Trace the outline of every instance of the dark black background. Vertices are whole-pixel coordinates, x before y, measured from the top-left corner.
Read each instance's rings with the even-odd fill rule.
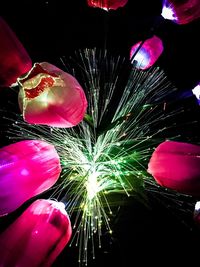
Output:
[[[155,33],[163,40],[164,51],[156,64],[166,71],[169,79],[177,86],[180,91],[190,95],[191,90],[200,80],[199,62],[200,58],[200,42],[199,38],[200,20],[195,21],[187,25],[178,25],[161,17],[162,1],[158,0],[150,1],[129,0],[128,4],[123,8],[116,11],[112,11],[108,13],[103,10],[88,7],[85,0],[51,0],[47,1],[37,0],[30,1],[12,1],[0,4],[0,13],[16,34],[27,50],[33,62],[51,61],[64,55],[69,55],[75,50],[81,48],[107,48],[113,53],[128,56],[131,46],[136,42],[148,37],[150,29],[159,23],[159,27],[155,27]],[[189,204],[189,211],[186,215],[166,208],[157,202],[153,201],[151,211],[136,201],[130,200],[129,204],[121,207],[112,222],[114,231],[112,239],[105,233],[102,238],[103,248],[97,249],[95,261],[89,260],[88,266],[140,266],[152,264],[158,266],[165,264],[169,266],[175,265],[179,266],[187,262],[188,266],[198,265],[198,255],[200,247],[200,236],[198,227],[193,223],[191,206]],[[76,249],[67,247],[58,258],[54,266],[78,266]],[[188,102],[194,110],[198,109],[195,97],[188,97]],[[5,92],[1,92],[1,103],[5,105]],[[183,210],[188,208],[186,203]],[[196,202],[191,199],[191,203]]]
[[[116,11],[110,11],[109,14],[101,9],[88,7],[85,0],[73,0],[75,1],[53,0],[46,1],[40,0],[32,0],[28,1],[15,1],[2,4],[1,13],[15,32],[28,51],[33,61],[44,60],[57,56],[65,55],[76,49],[88,47],[103,47],[105,42],[105,35],[107,35],[107,47],[114,52],[125,54],[129,53],[130,47],[138,41],[148,36],[149,31],[153,25],[158,25],[158,21],[161,21],[160,25],[155,32],[162,40],[164,45],[164,52],[159,61],[159,65],[165,69],[169,76],[179,87],[188,89],[194,87],[199,81],[199,70],[198,66],[200,58],[199,50],[200,42],[198,37],[199,31],[199,22],[198,20],[186,25],[178,25],[168,20],[160,19],[162,4],[162,0],[146,1],[129,1],[125,7]]]

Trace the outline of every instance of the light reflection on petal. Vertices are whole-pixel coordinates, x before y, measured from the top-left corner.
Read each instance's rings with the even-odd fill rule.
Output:
[[[50,188],[58,179],[61,171],[61,169],[59,157],[53,145],[51,145],[43,141],[35,140],[28,140],[24,141],[21,141],[4,147],[0,149],[0,215],[3,215],[12,212],[20,206],[26,201],[30,198],[39,194]]]

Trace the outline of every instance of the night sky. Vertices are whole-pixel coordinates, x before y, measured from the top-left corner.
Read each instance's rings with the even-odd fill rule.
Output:
[[[33,62],[40,62],[45,61],[54,62],[62,56],[68,56],[78,49],[91,48],[106,49],[113,54],[128,57],[131,46],[142,39],[148,38],[151,30],[163,40],[164,50],[156,65],[163,69],[171,82],[177,87],[181,95],[187,97],[184,101],[185,108],[190,111],[186,114],[187,120],[199,120],[199,107],[195,98],[191,94],[191,90],[197,85],[200,80],[199,64],[200,60],[200,41],[199,37],[200,19],[187,25],[178,25],[161,17],[162,4],[161,0],[148,1],[130,0],[124,8],[108,13],[101,9],[89,8],[84,0],[51,0],[47,1],[37,0],[30,1],[11,1],[0,5],[1,16],[5,19],[21,41],[31,57]],[[197,200],[189,198],[181,208],[184,212],[169,208],[153,198],[150,209],[134,199],[116,209],[116,216],[112,218],[113,237],[105,232],[102,238],[102,249],[96,249],[96,260],[88,260],[88,267],[109,266],[135,267],[148,265],[161,266],[165,264],[169,266],[179,266],[187,262],[189,267],[199,263],[200,235],[199,229],[192,220],[192,205]],[[63,266],[77,267],[77,249],[66,247],[53,266]],[[191,141],[200,143],[200,128],[198,123],[193,128],[185,129]],[[1,107],[5,108],[7,104],[5,99],[10,93],[0,90],[0,97]],[[7,219],[2,220],[3,229],[18,213],[15,213]],[[1,132],[1,145],[7,142]]]

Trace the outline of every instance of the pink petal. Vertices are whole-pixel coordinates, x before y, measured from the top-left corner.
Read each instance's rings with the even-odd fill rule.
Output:
[[[32,62],[28,54],[21,43],[18,39],[14,33],[3,19],[0,16],[0,86],[10,86],[17,81],[17,78],[30,70],[32,66]]]
[[[70,220],[63,206],[64,204],[56,201],[39,199],[34,202],[1,234],[0,239],[0,266],[9,267],[19,266],[20,267],[36,267],[40,266],[45,267],[50,267],[57,257],[67,244],[69,242],[72,232]]]
[[[155,179],[159,184],[165,187],[184,193],[196,196],[200,196],[200,146],[195,145],[187,143],[178,142],[170,141],[165,141],[158,146],[153,153],[148,166],[148,171]]]
[[[200,228],[200,201],[197,201],[195,205],[195,208],[193,214],[193,218],[196,225]]]
[[[147,69],[153,65],[154,65],[162,53],[164,48],[163,49],[163,44],[161,39],[158,37],[154,35],[154,36],[146,40],[138,52],[136,52],[139,47],[141,43],[142,42],[139,42],[132,46],[130,54],[131,61],[132,60],[137,62],[136,67],[143,70]]]
[[[104,9],[108,10],[111,9],[115,10],[121,7],[123,7],[127,4],[128,0],[87,0],[88,5],[92,7],[95,7]]]
[[[53,145],[51,145],[43,141],[35,140],[27,140],[12,144],[0,149],[0,215],[4,215],[13,211],[23,204],[26,201],[30,198],[43,192],[48,189],[58,180],[61,170],[59,157]]]
[[[85,94],[82,88],[76,79],[72,76],[49,63],[44,62],[42,63],[36,63],[31,70],[25,77],[18,79],[18,81],[21,85],[19,93],[19,105],[23,114],[24,120],[29,123],[47,125],[55,127],[73,127],[82,121],[86,111],[87,106],[87,102]]]
[[[169,9],[172,11],[173,15],[173,19],[176,23],[181,24],[187,24],[199,18],[200,18],[200,1],[198,0],[178,0],[180,1],[174,0],[167,0],[164,5],[163,8],[164,9]]]

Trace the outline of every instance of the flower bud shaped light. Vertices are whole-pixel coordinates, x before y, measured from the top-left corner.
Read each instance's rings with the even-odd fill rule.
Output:
[[[163,11],[162,13],[163,17],[174,20],[177,24],[187,24],[195,20],[200,18],[200,1],[198,0],[166,0],[168,1],[164,1],[163,7]]]
[[[167,0],[164,0],[163,3],[161,16],[166,19],[174,21],[176,21],[177,17],[176,19],[176,15],[175,15],[173,10],[172,9],[171,4],[169,4]]]
[[[115,10],[121,7],[123,7],[127,4],[128,0],[87,0],[88,6],[92,7],[101,8],[107,10],[107,11],[111,9]]]
[[[18,39],[14,33],[3,19],[0,16],[0,86],[4,86],[6,87],[10,86],[14,83],[16,83],[17,78],[30,70],[32,66],[32,62],[28,54],[21,43]]]
[[[46,125],[56,127],[73,127],[82,121],[86,111],[87,106],[87,102],[85,94],[82,88],[76,79],[71,75],[63,71],[50,63],[44,62],[42,63],[35,63],[33,67],[23,78],[19,78],[18,82],[20,86],[19,97],[19,105],[23,115],[24,120],[29,123]]]
[[[40,266],[45,267],[50,267],[57,257],[67,244],[69,242],[72,232],[70,220],[65,210],[63,203],[50,200],[39,199],[34,202],[0,235],[0,266],[3,267],[36,267]]]
[[[193,215],[194,222],[200,227],[200,201],[197,201],[195,205],[195,207]]]
[[[132,46],[130,53],[130,58],[133,63],[134,63],[136,68],[144,70],[149,68],[153,65],[154,65],[162,53],[164,48],[163,49],[163,44],[161,39],[155,35],[154,36],[144,41],[139,42]]]
[[[200,196],[200,146],[187,143],[178,142],[172,141],[165,141],[158,146],[153,153],[148,166],[148,171],[161,186],[178,191],[178,192],[198,197]]]
[[[41,193],[48,189],[58,180],[61,170],[59,157],[53,145],[51,145],[43,141],[35,140],[28,140],[24,141],[21,141],[4,147],[0,149],[0,215],[4,215],[13,211],[23,204],[28,199]]]
[[[195,86],[192,90],[193,93],[196,97],[199,104],[200,104],[200,83],[199,81],[198,85]]]

